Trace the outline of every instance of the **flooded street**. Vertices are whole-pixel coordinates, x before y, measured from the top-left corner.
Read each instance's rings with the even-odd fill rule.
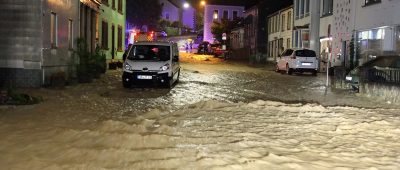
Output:
[[[0,107],[0,169],[355,169],[359,168],[400,169],[400,128],[400,106],[358,95],[349,91],[325,89],[325,76],[299,75],[289,76],[274,72],[272,67],[252,68],[242,64],[234,63],[204,64],[208,62],[184,62],[182,66],[180,81],[172,90],[154,87],[123,89],[121,79],[121,70],[111,71],[93,83],[70,86],[63,90],[42,89],[36,90],[26,90],[34,95],[43,96],[44,102],[35,106]]]

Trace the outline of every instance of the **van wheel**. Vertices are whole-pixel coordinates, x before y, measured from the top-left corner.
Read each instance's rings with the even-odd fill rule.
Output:
[[[168,89],[172,88],[173,84],[173,74],[172,77],[167,79],[165,82],[164,87],[166,88],[170,88]]]
[[[276,72],[280,72],[278,65],[276,65],[275,73]]]
[[[126,88],[130,88],[131,86],[131,84],[129,82],[123,81],[123,87]]]
[[[287,63],[286,68],[286,72],[288,75],[292,75],[293,71],[293,69],[289,68],[289,66]]]

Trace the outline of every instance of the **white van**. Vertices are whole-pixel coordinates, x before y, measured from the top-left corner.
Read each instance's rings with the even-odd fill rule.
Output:
[[[181,68],[179,62],[179,52],[178,47],[176,43],[168,42],[137,42],[131,46],[128,50],[126,59],[124,63],[123,73],[122,78],[123,85],[126,89],[133,85],[146,84],[153,83],[151,84],[162,85],[166,87],[171,88],[173,84],[179,80],[180,72]]]
[[[310,72],[314,75],[317,75],[318,67],[318,60],[315,51],[306,49],[286,49],[282,54],[277,60],[276,67],[276,71],[279,72],[283,70],[290,76],[293,72],[297,72],[301,73],[306,72]]]

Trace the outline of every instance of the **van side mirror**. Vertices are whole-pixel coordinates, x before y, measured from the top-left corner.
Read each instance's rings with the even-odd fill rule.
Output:
[[[174,62],[179,62],[179,56],[174,56],[173,59]]]

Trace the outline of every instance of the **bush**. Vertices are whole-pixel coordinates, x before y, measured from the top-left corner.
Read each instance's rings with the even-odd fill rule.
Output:
[[[43,99],[41,98],[35,97],[25,94],[16,92],[14,89],[9,89],[7,92],[7,100],[5,103],[5,104],[14,105],[28,105],[37,104],[43,101]]]
[[[101,51],[99,47],[95,47],[97,48],[93,54],[88,51],[87,46],[87,45],[84,39],[78,39],[77,42],[78,49],[75,53],[79,56],[80,62],[80,63],[77,67],[77,71],[78,79],[80,83],[91,83],[93,78],[99,78],[101,74],[105,73],[106,71],[106,58],[105,54]]]

